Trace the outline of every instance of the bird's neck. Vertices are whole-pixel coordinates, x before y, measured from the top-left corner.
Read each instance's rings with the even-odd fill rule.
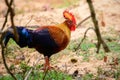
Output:
[[[63,22],[63,23],[57,25],[60,29],[64,31],[69,38],[70,38],[71,32],[67,24],[65,23],[67,22]]]

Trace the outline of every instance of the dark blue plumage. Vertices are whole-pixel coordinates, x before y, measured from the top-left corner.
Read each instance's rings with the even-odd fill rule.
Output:
[[[19,41],[17,43],[17,40],[16,42],[13,34],[10,30],[9,32],[10,28],[9,29],[6,34],[4,39],[5,43],[6,46],[8,42],[11,37],[20,47],[24,47],[30,45],[31,41],[32,41],[30,36],[29,33],[31,31],[23,27],[16,27],[16,28],[18,32],[19,37]]]
[[[37,50],[38,51],[41,53],[44,53],[45,56],[49,56],[49,57],[53,54],[54,54],[56,50],[54,49],[58,48],[58,46],[54,40],[51,36],[47,28],[43,28],[45,29],[33,31],[31,35],[32,35],[32,41],[33,39],[32,43],[33,41],[33,45]]]
[[[33,31],[27,29],[23,27],[16,27],[18,32],[19,37],[19,41],[15,43],[17,43],[20,47],[25,47],[31,45],[32,39],[29,33]]]

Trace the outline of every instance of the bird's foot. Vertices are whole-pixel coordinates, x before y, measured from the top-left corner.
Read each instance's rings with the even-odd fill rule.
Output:
[[[50,66],[49,59],[49,57],[47,56],[45,56],[45,61],[44,68],[41,70],[45,70],[43,71],[45,72],[49,70],[54,69],[54,68]]]
[[[40,70],[44,70],[44,72],[48,71],[49,70],[54,70],[54,68],[50,66],[46,66],[44,67]]]

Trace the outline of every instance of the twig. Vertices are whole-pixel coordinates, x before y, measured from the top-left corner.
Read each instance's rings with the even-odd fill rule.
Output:
[[[17,80],[15,76],[14,77],[13,73],[11,73],[7,65],[6,60],[4,55],[5,49],[4,43],[3,43],[1,39],[1,43],[2,53],[2,57],[4,65],[8,73],[12,76],[14,80]]]
[[[12,5],[13,2],[13,0],[10,1],[10,3],[8,2],[8,0],[5,0],[5,2],[8,7],[8,12],[10,12],[10,19],[11,19],[11,23],[14,30],[15,39],[16,39],[16,41],[18,41],[19,36],[18,36],[17,31],[15,25],[14,25],[14,16],[15,16],[15,14],[14,11],[11,5]],[[10,3],[11,3],[11,4]]]
[[[67,73],[68,72],[67,67],[67,65],[66,62],[64,66],[65,68],[64,72]]]
[[[33,16],[31,16],[30,20],[27,22],[25,26],[27,26],[32,20]]]
[[[5,20],[1,29],[1,32],[3,30],[7,22],[9,11],[10,13],[10,11],[9,7],[5,16]],[[9,4],[11,6],[13,1],[11,0]],[[7,3],[5,4],[8,4],[8,1],[6,1]]]
[[[105,52],[110,52],[110,50],[106,44],[103,40],[100,33],[98,22],[96,18],[96,16],[94,8],[91,0],[87,0],[89,6],[92,19],[92,20],[94,24],[95,30],[97,37],[98,41],[97,46],[97,53],[99,53],[100,45],[102,44]]]
[[[91,15],[87,17],[78,23],[76,27],[78,28],[81,24],[90,18],[91,18]]]
[[[11,16],[11,21],[13,28],[14,26],[15,35],[17,35],[17,32],[14,25],[14,19],[13,21],[14,14],[13,10],[11,6],[13,2],[13,0],[11,0],[9,3],[8,0],[5,0],[5,2],[8,8],[5,18],[5,20],[2,27],[1,31],[2,37],[1,35],[0,45],[1,43],[2,52],[1,52],[4,65],[7,71],[12,77],[14,80],[17,80],[15,76],[14,76],[12,72],[11,73],[6,63],[5,54],[4,55],[5,49],[5,47],[3,41],[4,36],[6,33],[7,32],[3,32],[3,28],[4,29],[7,22],[9,12],[10,14],[11,12],[10,18]]]
[[[87,32],[89,31],[87,30],[93,29],[94,31],[96,30],[92,27],[90,27],[85,31],[84,36],[81,41],[78,45],[74,50],[77,51],[84,40],[85,40]]]

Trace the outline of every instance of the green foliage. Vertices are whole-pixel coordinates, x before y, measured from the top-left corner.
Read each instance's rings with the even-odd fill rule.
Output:
[[[44,80],[72,80],[72,77],[64,73],[57,71],[51,70],[47,72],[46,77],[44,72],[37,71],[39,70],[36,70],[32,71],[32,72],[29,77],[28,80],[43,80],[44,77],[46,78]],[[7,76],[0,76],[0,80],[13,80],[13,78],[9,75],[5,75]],[[23,80],[23,78],[21,74],[17,74],[15,75],[18,80]]]
[[[84,76],[83,76],[82,80],[92,80],[94,76],[95,75],[89,73],[87,74]]]
[[[26,62],[22,61],[19,66],[20,71],[18,72],[16,72],[16,74],[14,72],[15,77],[16,76],[17,80],[24,80],[25,76],[27,75],[31,68],[32,69],[33,69],[28,78],[28,80],[43,80],[44,77],[44,80],[72,80],[72,77],[71,76],[60,71],[50,70],[45,74],[46,73],[40,70],[40,69],[42,65],[37,65],[33,67],[30,67]],[[4,76],[0,76],[0,80],[13,80],[13,79],[10,75],[6,75]],[[14,67],[14,65],[11,65],[11,69],[15,68]]]
[[[91,54],[87,53],[82,53],[79,55],[83,56],[83,61],[87,61],[88,62]]]
[[[16,44],[14,40],[12,39],[10,39],[8,43],[8,45],[16,46]]]
[[[25,73],[30,70],[31,67],[25,62],[23,62],[25,61],[21,62],[19,66],[20,66],[20,70],[21,69],[23,73]]]
[[[14,70],[15,70],[15,65],[13,64],[11,64],[9,68],[11,71]]]
[[[99,60],[103,60],[104,56],[106,55],[105,52],[100,50],[99,54],[95,54],[96,58]]]
[[[89,42],[83,42],[81,45],[81,50],[83,51],[87,51],[91,48],[95,47],[95,45],[93,43]]]
[[[86,40],[81,44],[79,50],[80,48],[80,54],[79,52],[80,56],[83,56],[83,61],[89,61],[89,56],[90,58],[91,54],[89,54],[89,50],[92,48],[95,48],[95,45],[87,40]],[[79,38],[78,40],[74,40],[70,42],[69,46],[66,48],[69,50],[75,51],[74,50],[78,45],[78,44],[81,40]]]
[[[0,80],[13,80],[13,78],[9,75],[5,75],[7,76],[0,76]],[[15,76],[17,79],[18,80],[23,80],[21,75],[20,74],[16,74]]]
[[[120,78],[120,68],[119,66],[115,72],[114,71],[114,76],[116,80],[119,80]]]
[[[14,40],[12,39],[10,39],[7,45],[7,53],[11,53],[13,51],[17,49],[17,47],[15,46],[17,46]]]
[[[114,52],[120,52],[120,44],[117,44],[119,43],[115,41],[113,42],[108,42],[108,45],[111,51]]]
[[[8,76],[0,76],[0,80],[12,80],[12,77],[7,75]]]
[[[78,45],[76,41],[74,41],[74,40],[70,42],[67,48],[69,50],[75,51],[74,50],[77,46]]]
[[[72,77],[68,75],[61,72],[55,71],[48,71],[47,76],[46,74],[45,80],[72,80]]]
[[[91,48],[95,48],[95,45],[92,43],[86,40],[80,45],[80,49],[83,51],[87,51]],[[67,49],[71,50],[75,51],[73,50],[77,47],[81,40],[79,39],[77,40],[75,40],[71,41],[67,48]]]

